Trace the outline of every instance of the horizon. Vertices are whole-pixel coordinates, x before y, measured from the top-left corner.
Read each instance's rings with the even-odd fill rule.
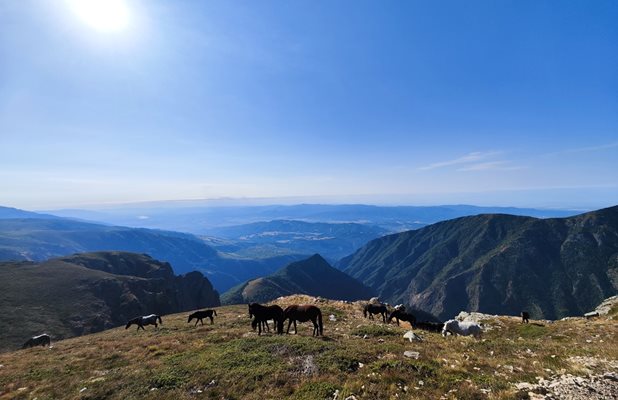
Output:
[[[616,1],[532,2],[495,3],[486,1],[427,3],[414,1],[384,4],[350,1],[296,4],[237,2],[167,2],[160,0],[27,0],[0,4],[0,133],[0,204],[34,210],[105,207],[156,202],[210,201],[235,203],[268,201],[421,206],[451,204],[504,207],[592,210],[618,204],[618,6]]]

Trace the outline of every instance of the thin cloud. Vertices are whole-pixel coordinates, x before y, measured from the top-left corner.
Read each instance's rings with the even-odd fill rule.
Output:
[[[505,171],[520,170],[526,168],[522,166],[517,166],[509,165],[511,161],[493,161],[491,162],[486,162],[473,164],[459,169],[456,171],[477,171],[498,170]]]
[[[561,151],[556,152],[546,153],[545,156],[550,156],[568,154],[599,151],[618,147],[618,142],[614,142],[606,144],[577,148],[569,149]]]
[[[420,170],[429,170],[451,166],[472,163],[482,161],[486,159],[494,156],[501,153],[493,151],[491,152],[473,152],[458,158],[446,161],[438,162],[434,163],[418,168]]]

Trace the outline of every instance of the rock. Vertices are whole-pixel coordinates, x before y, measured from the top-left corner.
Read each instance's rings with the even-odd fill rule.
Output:
[[[334,314],[330,314],[332,315],[329,315],[329,320],[333,322],[337,321],[337,320]]]
[[[343,400],[357,400],[357,398],[353,395],[347,397]]]
[[[420,353],[419,352],[411,351],[405,351],[404,354],[404,356],[410,358],[417,359],[420,357]]]
[[[404,338],[409,340],[410,342],[415,341],[419,341],[419,342],[423,341],[422,337],[421,337],[414,332],[410,330],[411,331],[407,331],[403,336]]]

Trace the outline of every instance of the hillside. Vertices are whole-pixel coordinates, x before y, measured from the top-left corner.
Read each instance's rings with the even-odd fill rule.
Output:
[[[618,389],[618,326],[614,319],[618,310],[614,309],[609,316],[592,320],[539,321],[523,324],[515,317],[490,317],[484,321],[487,330],[482,339],[443,337],[437,333],[417,331],[424,341],[409,342],[401,337],[407,329],[362,318],[361,304],[326,301],[317,304],[325,315],[324,322],[324,338],[312,338],[310,323],[299,324],[298,335],[258,334],[251,330],[246,305],[220,307],[214,325],[194,326],[186,321],[187,313],[165,316],[163,325],[158,330],[148,326],[146,332],[121,327],[95,334],[61,341],[53,340],[51,349],[39,348],[0,354],[0,396],[4,399],[38,398],[125,399],[292,399],[303,400],[356,398],[376,400],[401,398],[444,399],[513,399],[546,398],[559,398],[610,399]],[[277,302],[283,306],[294,303],[314,303],[316,299],[294,295]],[[417,358],[404,356],[405,351],[417,352]],[[564,393],[581,393],[581,397],[568,396]]]
[[[222,295],[221,299],[223,304],[241,304],[253,302],[267,302],[282,296],[287,296],[296,293],[341,300],[351,300],[368,299],[373,296],[373,292],[368,288],[350,276],[334,268],[318,254],[307,259],[292,263],[269,276],[252,280],[231,289]]]
[[[340,261],[339,267],[377,292],[381,298],[392,303],[403,302],[444,319],[462,309],[497,314],[515,314],[528,309],[535,318],[558,318],[570,315],[581,315],[605,298],[618,293],[618,206],[567,218],[543,219],[496,214],[460,218],[435,224],[421,229],[388,236],[374,240],[350,256]]]
[[[300,255],[285,255],[254,260],[229,256],[219,252],[194,235],[176,232],[102,225],[71,220],[63,218],[46,219],[34,218],[23,218],[0,219],[0,260],[15,261],[23,260],[36,261],[83,252],[104,251],[124,251],[149,254],[158,259],[170,262],[176,273],[185,273],[196,270],[200,271],[207,275],[217,289],[222,291],[249,279],[269,274],[290,262],[300,259]]]
[[[152,313],[166,314],[219,304],[219,296],[208,280],[198,271],[175,277],[170,265],[156,260],[146,255],[115,252],[101,252],[54,259],[38,264],[31,262],[0,262],[0,351],[14,349],[24,342],[24,338],[44,331],[57,338],[64,338],[96,332],[125,324],[131,317]]]

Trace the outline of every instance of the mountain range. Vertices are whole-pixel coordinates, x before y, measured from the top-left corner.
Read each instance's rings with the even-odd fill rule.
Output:
[[[181,276],[175,276],[169,263],[158,261],[146,255],[121,252],[97,252],[52,259],[42,263],[26,262],[0,262],[0,280],[2,287],[0,294],[0,351],[14,349],[23,343],[27,337],[45,332],[58,339],[92,333],[124,324],[133,317],[153,313],[166,314],[220,305],[219,296],[207,278],[195,271]]]
[[[185,273],[197,270],[206,274],[218,290],[225,290],[248,279],[266,275],[273,272],[292,261],[306,257],[301,255],[284,255],[254,259],[236,257],[221,253],[194,235],[176,232],[136,228],[120,227],[82,222],[64,218],[40,218],[35,214],[27,218],[0,219],[0,260],[16,260],[42,261],[50,258],[84,252],[115,250],[149,254],[157,259],[164,260],[170,263],[176,273]]]
[[[371,241],[356,252],[340,261],[338,267],[376,291],[382,299],[395,303],[402,302],[443,319],[451,318],[462,310],[499,314],[517,314],[522,310],[528,310],[534,318],[559,318],[570,315],[580,315],[589,310],[605,298],[618,293],[618,206],[566,218],[543,219],[501,214],[493,214],[464,217],[437,223],[417,230],[390,235]]]
[[[307,259],[292,263],[269,276],[252,280],[237,286],[222,295],[221,299],[224,304],[236,304],[256,302],[267,302],[282,296],[286,296],[294,294],[304,294],[332,299],[353,301],[363,299],[368,299],[373,296],[372,290],[348,275],[334,268],[318,253]]]

